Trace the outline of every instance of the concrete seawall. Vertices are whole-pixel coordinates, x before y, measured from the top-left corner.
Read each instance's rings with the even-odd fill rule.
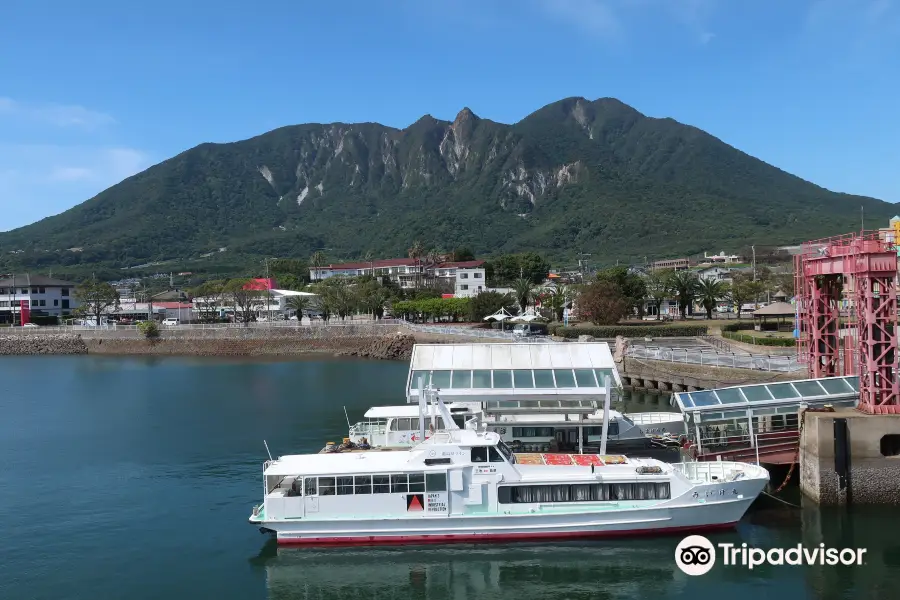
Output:
[[[19,335],[0,335],[0,356],[31,355],[75,355],[88,353],[88,348],[83,339],[75,334]]]
[[[327,327],[269,328],[170,329],[163,330],[158,338],[150,340],[133,330],[85,330],[74,333],[55,334],[38,331],[4,336],[0,334],[0,355],[96,354],[115,355],[222,356],[284,356],[314,354],[367,357],[394,360],[410,360],[413,343],[439,343],[499,341],[465,336],[414,332],[401,325],[363,324]]]

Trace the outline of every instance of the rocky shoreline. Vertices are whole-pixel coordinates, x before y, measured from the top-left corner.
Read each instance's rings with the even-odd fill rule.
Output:
[[[164,356],[221,356],[226,357],[249,356],[297,356],[311,354],[323,354],[392,360],[410,360],[416,338],[409,333],[397,332],[377,335],[303,336],[278,335],[270,337],[258,337],[236,336],[232,338],[196,336],[163,337],[152,341],[139,336],[119,337],[83,337],[77,334],[37,334],[0,336],[0,356],[53,355],[72,355],[83,354],[137,356],[145,355]]]
[[[81,336],[73,334],[18,334],[16,335],[0,335],[0,356],[41,355],[75,355],[88,353],[88,348]]]

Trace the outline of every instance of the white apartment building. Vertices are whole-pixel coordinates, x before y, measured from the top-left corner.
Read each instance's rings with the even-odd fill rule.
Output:
[[[0,322],[12,322],[20,323],[24,307],[26,315],[64,317],[80,305],[74,295],[75,283],[56,279],[41,275],[22,274],[0,280]]]
[[[454,296],[458,298],[474,297],[480,293],[487,290],[484,261],[477,260],[460,262],[441,263],[434,268],[436,277],[454,278]]]
[[[453,288],[455,297],[470,297],[486,290],[484,261],[479,260],[456,262],[442,262],[434,264],[428,264],[422,260],[406,259],[382,259],[370,261],[335,264],[310,269],[310,277],[313,282],[336,276],[346,276],[350,277],[368,275],[378,277],[388,277],[404,289],[411,289],[417,286],[422,287],[438,282],[445,282],[449,288]]]

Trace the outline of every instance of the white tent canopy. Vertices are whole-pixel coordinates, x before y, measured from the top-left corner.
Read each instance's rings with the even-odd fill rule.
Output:
[[[502,321],[513,316],[509,313],[503,308],[501,306],[501,309],[495,313],[487,316],[482,319],[485,321],[492,320]]]

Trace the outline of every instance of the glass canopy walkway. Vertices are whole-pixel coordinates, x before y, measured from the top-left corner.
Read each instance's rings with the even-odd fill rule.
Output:
[[[693,452],[698,458],[714,458],[719,455],[733,459],[748,458],[747,454],[758,454],[776,463],[791,461],[799,438],[799,412],[802,405],[812,408],[820,408],[829,405],[835,408],[857,406],[859,399],[859,377],[835,377],[761,384],[757,384],[674,394],[674,400],[684,415],[688,428],[695,440]]]

